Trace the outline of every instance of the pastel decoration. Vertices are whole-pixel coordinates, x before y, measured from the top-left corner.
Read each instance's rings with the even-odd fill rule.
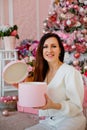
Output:
[[[45,82],[22,82],[24,83],[19,83],[18,96],[19,102],[18,100],[19,106],[28,107],[36,107],[45,105],[45,98],[44,94],[46,93],[47,85]]]
[[[3,78],[6,83],[11,84],[19,83],[23,81],[28,75],[27,67],[26,63],[25,63],[22,61],[12,61],[10,62],[4,67],[3,72]]]

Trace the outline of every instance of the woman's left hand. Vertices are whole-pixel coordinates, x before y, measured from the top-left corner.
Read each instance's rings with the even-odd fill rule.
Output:
[[[33,108],[45,110],[46,109],[52,109],[54,105],[54,102],[49,98],[47,94],[43,95],[45,96],[46,104],[43,106],[37,107],[35,107]]]

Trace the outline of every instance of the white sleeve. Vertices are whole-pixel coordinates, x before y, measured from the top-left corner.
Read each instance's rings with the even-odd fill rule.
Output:
[[[73,68],[72,69],[69,73],[66,74],[65,80],[66,92],[67,100],[62,102],[61,104],[62,106],[62,114],[65,115],[70,116],[74,116],[80,113],[80,111],[81,113],[83,109],[82,105],[84,96],[84,89],[82,77],[79,71],[78,71]]]

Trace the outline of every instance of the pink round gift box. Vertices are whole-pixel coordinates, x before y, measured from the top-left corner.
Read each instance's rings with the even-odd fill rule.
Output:
[[[19,101],[18,102],[20,106],[27,107],[36,107],[45,105],[45,99],[44,94],[46,93],[47,85],[45,82],[22,82],[24,83],[20,83],[19,86],[18,93]]]
[[[3,68],[3,73],[2,73],[4,81],[9,84],[11,84],[18,83],[22,81],[28,76],[28,72],[26,63],[22,61],[17,61],[19,60],[15,61],[12,61],[5,65],[4,70]]]

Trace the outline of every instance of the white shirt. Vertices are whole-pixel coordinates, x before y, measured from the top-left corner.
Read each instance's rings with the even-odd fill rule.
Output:
[[[54,77],[48,85],[47,90],[47,95],[56,103],[60,103],[62,105],[62,109],[58,110],[56,109],[40,110],[39,111],[39,115],[42,116],[53,116],[58,117],[57,120],[58,118],[61,119],[67,117],[72,117],[82,113],[83,109],[82,105],[83,101],[84,93],[84,89],[82,77],[79,71],[77,70],[73,67],[65,63],[60,66],[60,67],[57,71]]]

